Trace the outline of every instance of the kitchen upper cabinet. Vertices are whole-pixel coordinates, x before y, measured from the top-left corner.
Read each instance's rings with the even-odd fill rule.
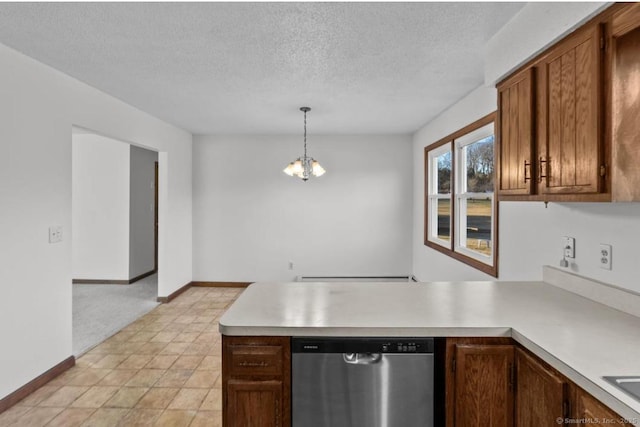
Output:
[[[534,193],[535,173],[536,162],[534,158],[534,130],[535,120],[534,83],[535,76],[533,68],[528,68],[498,85],[498,96],[499,114],[498,118],[499,128],[498,146],[496,159],[498,163],[497,167],[498,189],[499,195],[530,195]]]
[[[222,356],[223,426],[228,427],[281,427],[290,425],[290,394],[291,386],[290,337],[232,337],[223,335]]]
[[[451,395],[448,403],[453,405],[453,415],[448,424],[460,427],[492,425],[492,427],[513,426],[513,417],[514,357],[514,345],[476,344],[455,344],[453,358],[451,362],[453,371],[453,384],[449,384],[450,390],[446,393]]]
[[[604,187],[604,178],[606,167],[603,160],[604,146],[601,105],[602,99],[602,51],[604,44],[601,25],[593,24],[577,31],[556,45],[537,65],[539,81],[538,99],[540,111],[538,123],[538,192],[543,195],[548,194],[570,194],[599,193]]]
[[[517,382],[515,397],[515,426],[520,427],[534,427],[550,425],[558,419],[563,419],[569,417],[569,384],[563,377],[556,373],[536,358],[520,348],[516,348],[516,368]]]
[[[618,3],[609,8],[532,60],[521,69],[498,84],[498,101],[499,133],[496,158],[499,200],[529,200],[571,202],[640,201],[640,119],[640,54],[640,5],[636,3]]]

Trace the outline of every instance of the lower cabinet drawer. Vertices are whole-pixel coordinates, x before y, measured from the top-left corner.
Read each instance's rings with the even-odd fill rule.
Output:
[[[242,345],[233,345],[229,347],[230,355],[229,375],[234,376],[258,376],[262,375],[271,376],[277,376],[282,374],[283,356],[283,346],[264,346]]]

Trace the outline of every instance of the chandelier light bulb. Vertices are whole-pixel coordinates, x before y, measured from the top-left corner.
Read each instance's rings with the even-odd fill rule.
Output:
[[[312,163],[312,172],[314,176],[319,177],[323,175],[326,171],[325,170],[319,163],[319,162],[314,160]]]
[[[293,168],[294,165],[292,161],[291,163],[289,163],[287,167],[283,170],[284,173],[290,176],[292,176],[294,175]]]
[[[300,159],[298,159],[293,163],[292,170],[294,174],[300,174],[303,170],[303,168],[302,163]]]

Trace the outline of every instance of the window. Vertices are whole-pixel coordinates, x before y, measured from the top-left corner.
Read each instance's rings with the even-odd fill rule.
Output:
[[[496,234],[497,202],[494,196],[494,130],[495,112],[425,148],[425,187],[426,191],[425,222],[425,245],[447,254],[484,272],[497,277],[497,243]]]

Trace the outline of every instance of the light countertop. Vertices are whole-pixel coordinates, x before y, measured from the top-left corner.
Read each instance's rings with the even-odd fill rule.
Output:
[[[640,318],[593,301],[543,282],[479,282],[375,283],[303,282],[281,283],[259,282],[248,287],[220,319],[221,334],[235,336],[376,336],[380,337],[407,336],[439,337],[510,336],[580,386],[624,417],[640,424],[640,403],[602,379],[602,376],[623,375],[640,375]]]

